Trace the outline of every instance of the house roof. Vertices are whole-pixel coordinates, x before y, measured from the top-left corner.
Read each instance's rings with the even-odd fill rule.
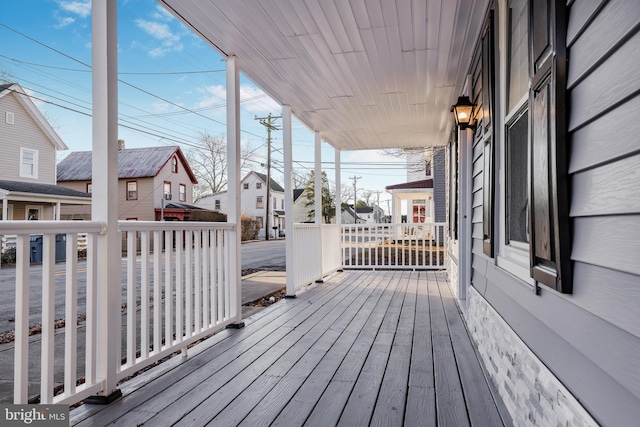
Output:
[[[410,182],[386,186],[386,190],[392,190],[413,189],[422,189],[433,188],[433,179],[425,179],[423,180]]]
[[[293,200],[294,202],[304,193],[305,189],[294,189],[293,192]]]
[[[123,149],[118,152],[118,178],[123,179],[155,177],[175,153],[190,177],[192,184],[198,182],[179,146],[164,146],[162,147],[154,147]],[[71,153],[60,162],[57,167],[57,181],[86,181],[92,179],[92,151],[79,151]]]
[[[51,142],[57,150],[66,150],[68,148],[57,133],[52,127],[21,86],[17,83],[6,84],[0,85],[0,98],[12,94],[29,114],[37,125],[43,132]]]
[[[196,205],[184,203],[182,202],[169,202],[165,204],[165,209],[174,209],[193,210],[209,210],[207,209]],[[160,208],[156,208],[156,210],[158,209]]]
[[[371,207],[367,206],[368,207],[356,207],[355,211],[360,214],[373,213],[374,209],[375,208]]]
[[[274,180],[271,178],[270,180],[271,184],[270,186],[273,191],[283,192],[285,191],[283,187]],[[267,180],[267,179],[265,174],[260,173],[253,171],[251,172],[253,173],[259,177],[265,184]]]
[[[13,193],[24,193],[41,195],[52,196],[91,198],[91,194],[81,192],[57,185],[49,184],[27,182],[6,180],[0,180],[0,192]]]

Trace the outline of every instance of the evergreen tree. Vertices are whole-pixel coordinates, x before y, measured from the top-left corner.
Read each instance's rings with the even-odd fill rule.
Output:
[[[321,178],[322,216],[325,223],[329,223],[332,218],[335,217],[336,210],[334,200],[329,187],[329,182],[326,174],[323,170]],[[308,218],[312,221],[315,217],[315,211],[314,207],[315,199],[315,172],[312,170],[309,175],[305,188],[306,192],[306,207],[313,207],[308,212]]]

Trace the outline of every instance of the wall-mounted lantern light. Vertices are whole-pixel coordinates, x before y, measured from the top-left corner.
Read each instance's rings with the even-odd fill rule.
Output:
[[[451,107],[451,112],[453,112],[455,121],[457,126],[462,130],[475,127],[475,123],[473,121],[472,123],[475,106],[471,101],[468,96],[459,96],[456,104]]]

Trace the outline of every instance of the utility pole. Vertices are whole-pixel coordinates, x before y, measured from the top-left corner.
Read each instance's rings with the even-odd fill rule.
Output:
[[[381,222],[380,217],[380,195],[381,191],[377,190],[376,192],[377,198],[376,206],[377,208],[375,211],[375,219],[376,223],[380,223]]]
[[[265,239],[269,241],[269,236],[270,230],[269,226],[270,206],[270,185],[271,177],[270,179],[271,159],[271,131],[281,129],[272,123],[277,119],[282,118],[282,116],[273,116],[270,114],[266,117],[255,117],[255,120],[259,120],[260,124],[266,127],[267,131],[267,158],[266,189],[266,211],[264,227],[265,225]]]

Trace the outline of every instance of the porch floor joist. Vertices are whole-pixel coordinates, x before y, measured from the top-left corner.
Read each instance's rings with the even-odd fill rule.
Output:
[[[245,329],[225,330],[208,340],[207,348],[146,383],[137,377],[138,387],[121,386],[126,396],[108,406],[85,405],[71,412],[72,426],[121,425],[233,426],[290,425],[328,426],[332,425],[427,426],[488,426],[511,425],[511,421],[486,380],[444,274],[439,272],[379,271],[344,271],[302,293],[296,299],[285,299],[247,319]]]

